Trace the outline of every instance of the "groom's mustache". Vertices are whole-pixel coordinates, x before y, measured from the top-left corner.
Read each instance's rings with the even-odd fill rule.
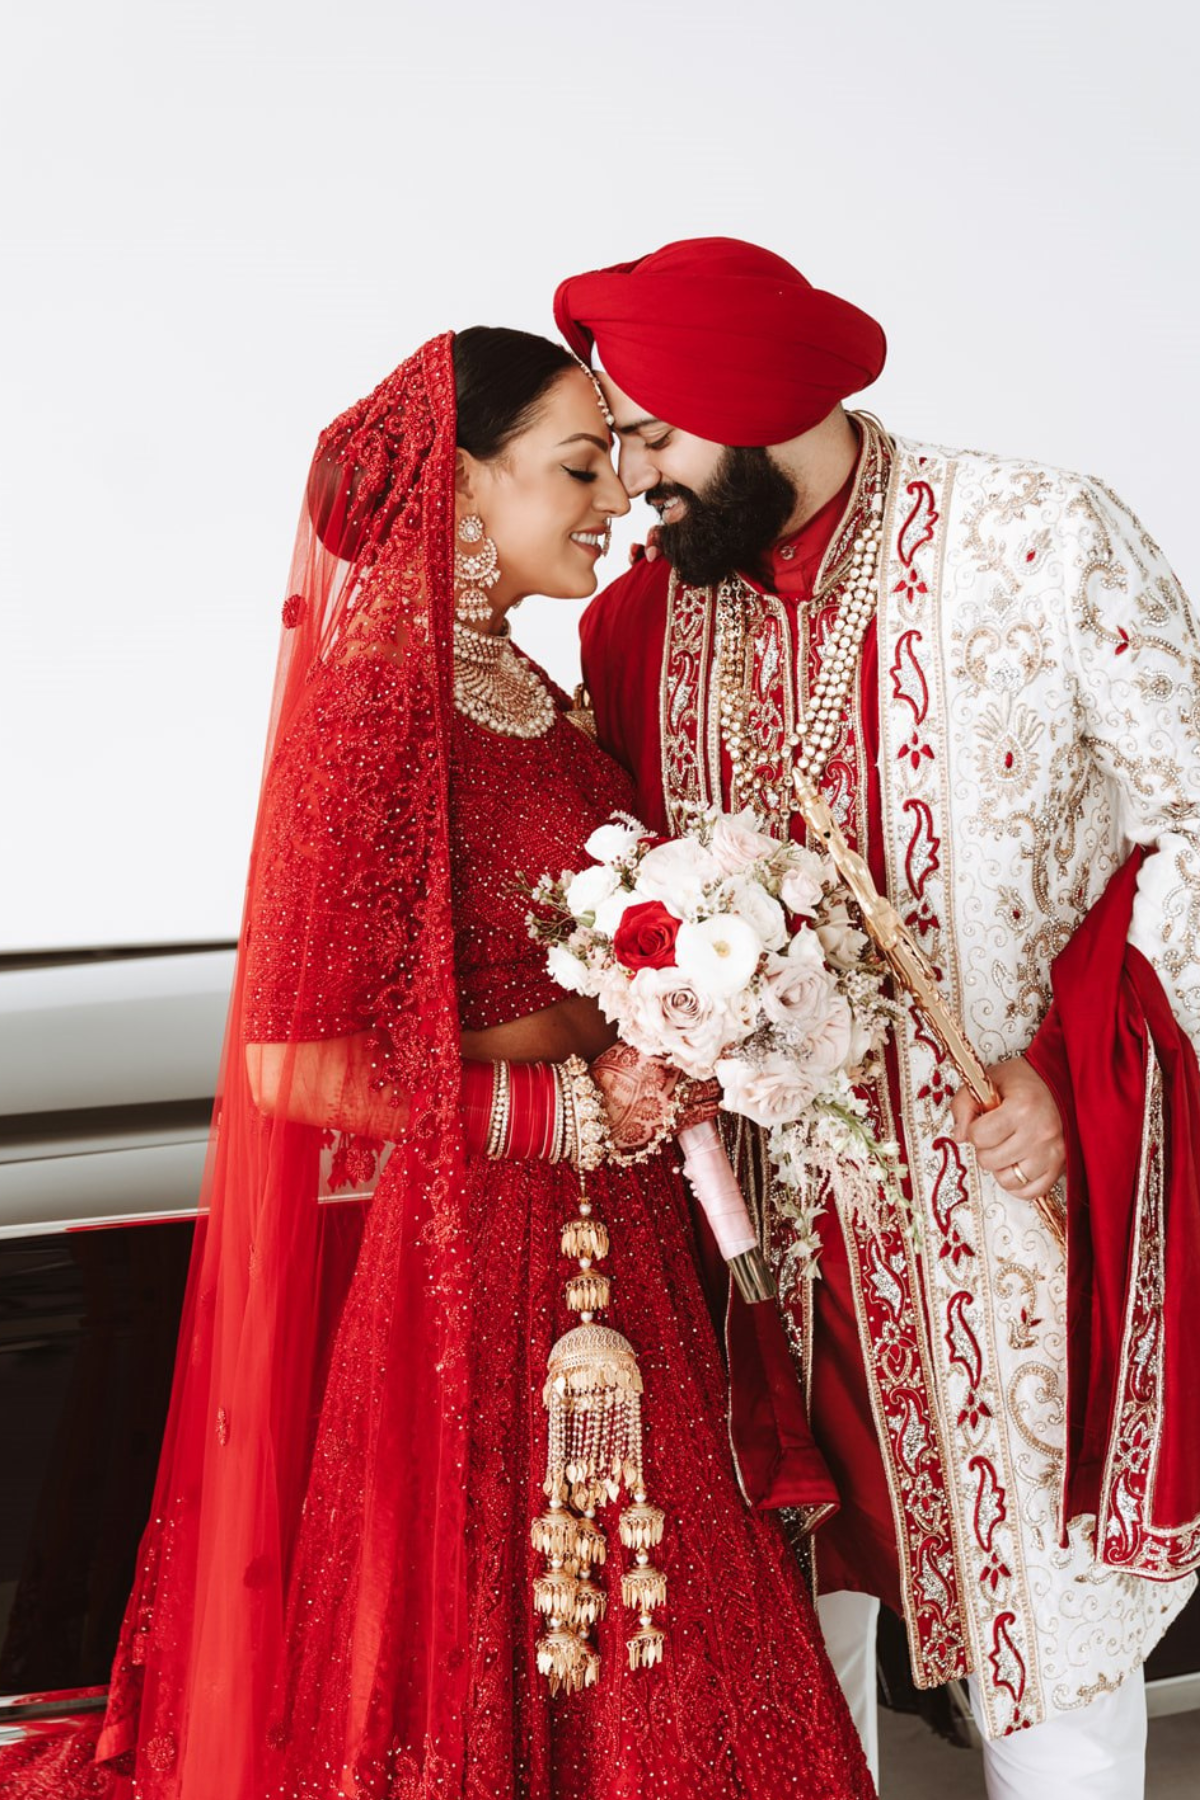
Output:
[[[682,484],[672,483],[660,483],[641,496],[652,506],[663,506],[675,499],[694,502],[699,498],[695,492]]]

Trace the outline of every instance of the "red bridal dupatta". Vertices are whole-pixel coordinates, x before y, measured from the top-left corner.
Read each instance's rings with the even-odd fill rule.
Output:
[[[460,1207],[459,1031],[453,974],[447,784],[450,722],[455,401],[449,336],[431,341],[323,434],[293,560],[234,991],[162,1463],[97,1755],[154,1800],[262,1800],[273,1794],[458,1793],[463,1763],[468,1289]],[[337,1121],[358,1114],[396,1142],[368,1209],[334,1202],[371,1186],[379,1144],[305,1123],[315,1107]],[[268,1112],[258,1110],[247,1079],[246,1043],[275,1045]],[[307,1088],[331,1068],[340,1068],[339,1093],[310,1094]]]
[[[1169,1580],[1200,1565],[1200,1073],[1192,1043],[1176,1021],[1155,970],[1127,938],[1143,851],[1135,850],[1053,965],[1054,1009],[1029,1058],[1055,1089],[1067,1133],[1068,1374],[1064,1522],[1080,1514],[1096,1515],[1098,1560],[1140,1574]]]

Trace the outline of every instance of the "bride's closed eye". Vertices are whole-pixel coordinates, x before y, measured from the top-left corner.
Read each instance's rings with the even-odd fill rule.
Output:
[[[566,465],[562,465],[564,471],[574,479],[584,483],[594,483],[597,479],[596,471],[572,468]]]

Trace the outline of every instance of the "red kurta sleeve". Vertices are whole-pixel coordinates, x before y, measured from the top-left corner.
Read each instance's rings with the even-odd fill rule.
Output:
[[[635,780],[637,814],[650,829],[665,833],[667,826],[662,788],[659,698],[671,567],[662,556],[652,562],[642,559],[598,596],[584,612],[580,627],[583,676],[594,707],[600,744],[628,770]]]

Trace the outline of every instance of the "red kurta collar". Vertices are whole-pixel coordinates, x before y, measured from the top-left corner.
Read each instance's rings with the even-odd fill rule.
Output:
[[[856,464],[844,486],[797,530],[776,543],[766,557],[767,585],[753,577],[743,576],[754,588],[791,600],[806,601],[812,596],[823,559],[851,500],[858,469]]]

